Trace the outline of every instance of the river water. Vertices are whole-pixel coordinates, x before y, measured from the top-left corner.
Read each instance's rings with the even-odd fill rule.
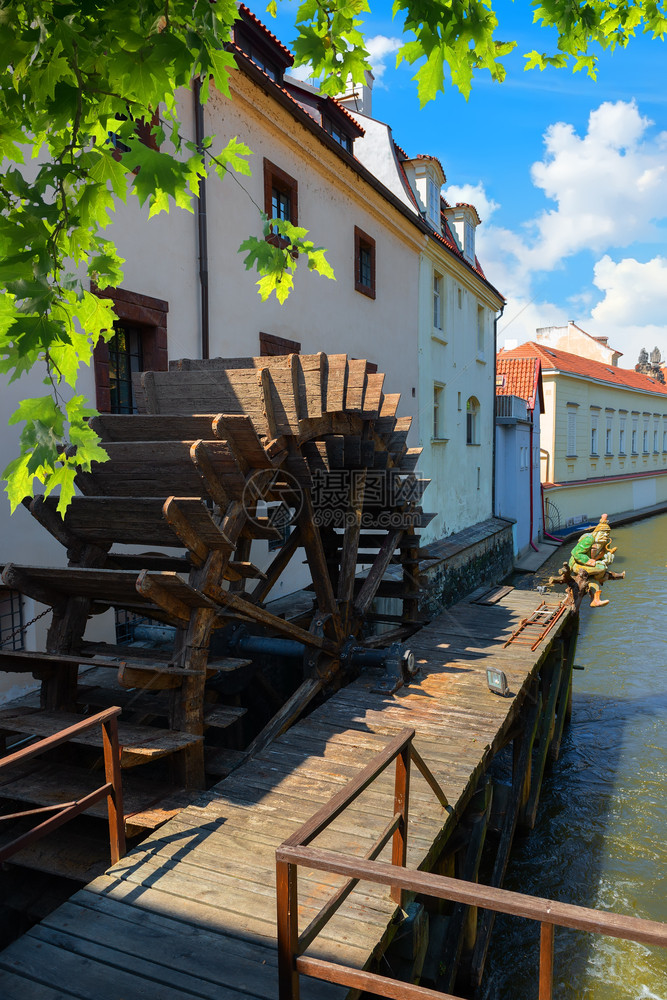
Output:
[[[525,893],[667,922],[667,514],[612,531],[613,543],[618,546],[613,569],[627,572],[626,580],[606,583],[601,594],[611,602],[604,608],[591,609],[585,599],[575,663],[585,666],[584,672],[575,671],[572,725],[565,733],[559,761],[546,773],[536,827],[527,837],[516,838],[504,887]],[[667,950],[556,928],[554,1000],[667,1000]],[[539,925],[518,918],[498,919],[481,994],[483,1000],[532,1000],[537,997]],[[537,576],[515,580],[516,585],[534,587],[556,572],[572,544],[550,559]]]

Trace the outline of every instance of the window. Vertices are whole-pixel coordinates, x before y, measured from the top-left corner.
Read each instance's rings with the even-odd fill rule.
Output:
[[[161,124],[159,114],[156,110],[149,121],[143,118],[134,119],[131,114],[116,114],[114,119],[120,123],[129,120],[134,122],[134,132],[141,143],[151,149],[158,151],[160,147],[152,131]],[[121,141],[118,132],[108,131],[108,143],[114,148],[113,159],[120,161],[123,153],[129,153],[132,147]],[[138,168],[134,170],[135,174]]]
[[[355,289],[373,299],[376,297],[376,247],[375,240],[355,226],[354,233],[354,256],[355,278]]]
[[[296,180],[266,158],[264,158],[264,191],[265,211],[268,217],[289,221],[294,225],[298,225],[298,184]]]
[[[656,453],[658,452],[658,421],[654,421],[653,444],[653,452]]]
[[[462,401],[461,392],[458,392],[457,397],[457,407],[458,411],[462,411]]]
[[[462,294],[462,290],[459,286],[457,289],[457,296],[458,308],[461,309],[462,307],[462,301],[463,297]]]
[[[649,421],[646,417],[643,422],[643,432],[642,447],[643,453],[648,453],[649,449]]]
[[[612,440],[612,418],[607,416],[606,420],[605,443],[605,454],[609,455],[613,453]]]
[[[114,325],[114,335],[108,342],[109,360],[109,377],[110,413],[126,414],[138,412],[133,395],[132,375],[144,370],[141,328],[123,322],[119,322]]]
[[[484,354],[485,344],[485,322],[484,307],[478,304],[477,313],[477,352],[480,356]]]
[[[242,32],[237,30],[235,39],[239,47],[249,59],[250,59],[274,81],[279,79],[280,73],[277,64],[268,58],[266,56],[261,49]]]
[[[598,418],[597,414],[591,414],[591,455],[596,456],[598,455]]]
[[[475,257],[475,229],[472,223],[466,218],[464,225],[464,255],[469,262],[474,263]]]
[[[23,608],[21,594],[16,591],[5,588],[0,588],[0,649],[9,650],[22,650],[24,646],[23,623]]]
[[[567,414],[567,456],[575,457],[577,453],[576,441],[577,433],[576,423],[577,417],[576,409],[568,409]]]
[[[626,421],[626,417],[621,416],[619,422],[620,425],[619,430],[619,454],[624,456],[625,452]]]
[[[667,428],[666,428],[664,429],[663,430],[663,449],[662,447],[663,452],[667,452]]]
[[[631,453],[634,455],[638,454],[638,416],[633,415],[632,420],[631,447]]]
[[[141,371],[166,371],[168,367],[167,319],[168,305],[166,301],[124,289],[105,289],[102,293],[93,286],[91,290],[102,297],[112,299],[118,320],[114,325],[114,336],[106,343],[100,340],[93,351],[97,409],[101,412],[124,413],[137,412],[137,402],[132,376]]]
[[[325,131],[348,152],[352,153],[352,141],[351,137],[329,118],[323,115],[322,121],[322,125]]]
[[[434,271],[433,278],[433,325],[434,329],[442,331],[442,276]]]
[[[466,406],[466,444],[471,445],[478,444],[479,404],[478,400],[474,397],[470,397],[467,401]]]
[[[430,220],[436,229],[440,230],[440,191],[437,185],[433,180],[429,178],[428,183],[428,213]]]
[[[440,440],[444,438],[444,386],[436,383],[433,389],[433,439]]]
[[[301,349],[301,343],[284,338],[260,332],[259,336],[260,348],[260,356],[280,356],[292,354],[299,354]]]

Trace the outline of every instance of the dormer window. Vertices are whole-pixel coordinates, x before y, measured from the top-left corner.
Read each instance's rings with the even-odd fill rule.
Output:
[[[351,137],[329,118],[323,115],[322,120],[322,125],[326,132],[348,152],[352,153],[352,141]]]
[[[442,234],[441,189],[446,180],[444,172],[438,159],[429,155],[421,154],[415,158],[402,160],[402,165],[417,201],[420,212],[432,228],[438,233]]]
[[[270,60],[256,44],[247,36],[243,32],[237,31],[236,42],[244,53],[249,58],[274,81],[278,82],[279,76],[279,71],[277,65]]]
[[[450,229],[465,260],[474,267],[476,258],[475,251],[475,242],[476,228],[481,221],[474,206],[466,203],[458,203],[454,206],[447,206],[444,210]]]

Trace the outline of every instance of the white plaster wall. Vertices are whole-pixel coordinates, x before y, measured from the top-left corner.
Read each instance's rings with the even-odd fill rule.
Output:
[[[435,241],[426,238],[420,266],[420,347],[419,442],[424,448],[421,463],[422,472],[433,480],[426,493],[424,509],[439,512],[425,534],[426,539],[433,539],[459,531],[491,516],[495,388],[493,384],[494,358],[493,331],[494,309],[500,307],[489,291],[460,261],[443,251]],[[434,382],[444,386],[444,402],[443,441],[433,441],[433,394]],[[473,395],[480,404],[478,445],[466,444],[466,402]],[[433,270],[442,276],[442,331],[433,329]],[[484,307],[484,350],[478,352],[477,335],[477,305]]]
[[[405,188],[395,151],[391,128],[384,123],[352,110],[348,109],[354,118],[365,131],[365,135],[356,139],[354,145],[355,155],[379,180],[409,208],[416,212],[414,202]]]
[[[531,540],[530,521],[530,466],[522,470],[520,460],[522,448],[530,449],[530,424],[523,422],[497,424],[496,429],[496,483],[495,512],[497,516],[516,521],[513,529],[514,551],[516,556],[529,546]],[[539,478],[537,473],[533,480],[533,525],[532,540],[538,537],[540,527],[539,508]]]

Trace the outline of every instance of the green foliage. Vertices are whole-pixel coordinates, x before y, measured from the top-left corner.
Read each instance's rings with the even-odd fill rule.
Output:
[[[486,69],[494,80],[502,83],[507,72],[501,59],[517,47],[516,41],[498,39],[499,20],[492,0],[393,0],[393,16],[401,23],[406,40],[397,53],[397,63],[419,64],[414,77],[422,106],[443,91],[447,79],[468,98],[475,73]],[[550,53],[533,51],[525,54],[525,69],[572,66],[574,71],[585,69],[590,76],[595,77],[598,50],[626,46],[638,30],[662,39],[667,31],[667,16],[664,0],[532,0],[532,20],[556,35],[556,50]],[[293,44],[297,65],[312,64],[314,77],[324,76],[323,90],[334,93],[347,87],[350,75],[356,84],[363,82],[364,71],[370,68],[363,44],[360,15],[372,9],[365,0],[302,0],[297,15],[298,38]],[[373,8],[380,12],[383,6],[378,1]]]
[[[299,255],[305,256],[309,270],[315,271],[325,277],[335,280],[334,272],[325,257],[325,250],[304,238],[309,234],[307,230],[280,219],[269,219],[262,212],[263,224],[263,240],[251,236],[240,245],[240,252],[248,251],[244,263],[248,271],[254,266],[261,276],[257,283],[261,298],[264,302],[274,291],[278,301],[282,304],[293,289],[293,273],[296,268]]]
[[[232,55],[224,48],[237,13],[235,1],[116,0],[112,3],[77,3],[72,0],[0,0],[0,48],[5,56],[0,85],[0,153],[3,163],[0,193],[0,372],[12,381],[34,368],[42,368],[50,395],[22,401],[10,423],[23,423],[20,455],[5,469],[11,508],[32,492],[35,477],[48,493],[59,486],[63,510],[72,494],[75,469],[106,457],[87,419],[93,412],[75,392],[79,367],[90,364],[94,344],[111,336],[114,318],[111,302],[90,291],[91,283],[101,289],[122,283],[122,260],[103,232],[111,218],[116,201],[132,195],[154,215],[173,204],[190,210],[205,169],[201,152],[182,142],[174,93],[197,75],[227,94]],[[137,140],[136,121],[155,122],[154,133],[164,143],[166,128],[173,138],[173,150],[159,152]],[[246,173],[248,148],[233,142],[221,155],[221,163]],[[115,147],[126,149],[121,157]]]

